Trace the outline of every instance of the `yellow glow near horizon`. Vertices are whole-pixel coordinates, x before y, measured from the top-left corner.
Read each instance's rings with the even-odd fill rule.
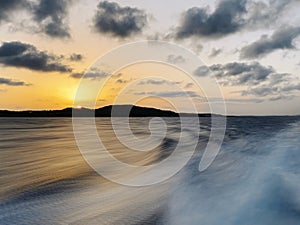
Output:
[[[139,63],[128,66],[115,73],[123,75],[119,77],[112,76],[110,79],[109,78],[100,93],[98,97],[97,107],[114,104],[136,104],[153,107],[165,109],[175,110],[174,105],[180,104],[185,106],[186,101],[180,97],[162,97],[149,97],[149,93],[155,93],[164,92],[164,90],[171,92],[174,91],[179,90],[183,92],[194,92],[199,94],[199,96],[203,95],[201,90],[195,86],[192,88],[185,88],[186,84],[194,81],[185,73],[175,67],[160,63],[147,62],[143,63]],[[159,81],[166,81],[166,83],[158,85],[150,84],[145,84],[141,85],[140,82],[146,82],[152,79]],[[202,105],[195,102],[198,111],[201,111]],[[139,96],[135,95],[140,92],[145,92],[146,93]],[[189,111],[188,107],[185,111]],[[122,91],[126,91],[123,94]]]

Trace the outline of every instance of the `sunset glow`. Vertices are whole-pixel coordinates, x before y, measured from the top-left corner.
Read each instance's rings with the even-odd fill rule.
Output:
[[[192,17],[188,20],[191,7],[203,8],[208,7],[212,16],[223,4],[202,2],[192,0],[185,3],[178,1],[168,13],[161,9],[160,4],[150,3],[143,3],[139,1],[117,1],[113,4],[93,0],[86,3],[79,1],[63,1],[68,2],[58,7],[63,7],[60,15],[63,20],[63,25],[56,24],[67,30],[45,30],[46,19],[54,19],[54,13],[41,18],[45,19],[44,24],[38,29],[36,19],[38,12],[11,4],[11,8],[18,16],[4,15],[0,25],[1,40],[0,51],[4,51],[6,47],[13,48],[23,48],[27,50],[15,57],[38,57],[34,59],[40,65],[31,65],[29,61],[20,63],[7,61],[4,54],[0,58],[1,73],[0,78],[9,79],[10,83],[4,82],[0,83],[0,93],[1,109],[21,110],[32,109],[60,109],[68,107],[73,107],[74,97],[83,74],[91,69],[94,63],[105,54],[121,45],[137,41],[157,39],[175,43],[193,52],[209,67],[218,66],[219,68],[214,75],[223,74],[218,80],[226,100],[229,114],[297,114],[299,110],[299,52],[295,50],[299,45],[298,17],[289,17],[283,14],[273,26],[266,25],[263,30],[259,28],[269,21],[262,21],[260,26],[253,14],[256,6],[251,3],[247,4],[248,14],[241,12],[233,12],[232,17],[236,19],[252,17],[249,20],[249,25],[244,24],[234,30],[229,30],[223,33],[211,30],[211,34],[189,27],[194,22]],[[195,91],[189,81],[166,67],[166,71],[159,67],[151,66],[134,65],[122,69],[107,83],[99,96],[96,107],[112,104],[114,97],[120,89],[141,76],[164,76],[175,77],[187,91]],[[117,26],[113,28],[105,28],[96,23],[105,19],[100,12],[104,13],[110,7],[114,7],[118,16],[122,14],[122,8],[128,6],[137,13],[132,15],[132,20],[140,19],[135,28],[130,28],[126,31]],[[291,43],[285,47],[266,48],[265,52],[260,53],[256,46],[279,40],[285,34],[290,34]],[[90,79],[96,80],[105,78],[106,65],[102,65],[99,71],[89,74]],[[169,61],[178,66],[189,61],[178,54],[169,56]],[[298,1],[291,1],[283,6],[285,11],[292,13],[298,5]],[[239,73],[239,78],[233,74],[233,69],[228,69],[233,65],[253,72]],[[170,108],[168,106],[148,99],[146,104],[160,108]],[[139,87],[147,92],[153,92],[152,86]],[[202,101],[199,111],[205,110],[206,106]],[[173,90],[156,85],[156,89]],[[131,53],[128,53],[119,57],[130,57]],[[171,99],[180,102],[182,98]],[[267,2],[263,6],[267,10]],[[22,82],[17,85],[12,82]],[[115,63],[120,59],[114,58]],[[24,19],[28,25],[23,24]],[[250,26],[250,20],[254,23]],[[228,24],[228,30],[232,24]]]

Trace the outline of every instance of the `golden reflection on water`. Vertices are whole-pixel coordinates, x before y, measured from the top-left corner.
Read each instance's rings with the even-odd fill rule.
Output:
[[[28,118],[11,118],[9,119],[1,119],[0,128],[0,175],[0,197],[2,198],[32,189],[47,184],[62,180],[83,177],[89,175],[97,175],[87,164],[84,160],[76,144],[73,131],[71,118],[38,118],[32,119]],[[148,165],[167,156],[170,152],[163,155],[159,147],[147,152],[130,150],[120,143],[113,130],[109,118],[97,118],[97,129],[102,142],[110,153],[116,158],[123,162],[135,165]],[[138,125],[133,122],[131,129],[135,135],[140,138],[145,138],[150,134],[148,128],[148,119],[138,119]]]
[[[0,171],[1,175],[0,180],[0,197],[36,187],[36,186],[74,177],[79,177],[92,171],[83,160],[74,140],[71,121],[68,119],[45,119],[40,118],[36,119],[9,119],[1,122],[0,151]]]

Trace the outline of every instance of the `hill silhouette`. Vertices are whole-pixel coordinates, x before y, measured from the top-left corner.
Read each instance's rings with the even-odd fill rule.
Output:
[[[18,111],[0,110],[0,117],[70,117],[74,116],[77,117],[88,117],[92,116],[99,117],[142,117],[168,117],[191,116],[195,116],[195,114],[181,113],[177,113],[173,111],[144,107],[129,105],[115,105],[113,106],[112,105],[99,108],[94,110],[85,108],[78,109],[74,108],[67,108],[60,110],[49,110],[33,111],[29,110],[25,111]],[[210,116],[210,114],[201,114],[198,116]]]

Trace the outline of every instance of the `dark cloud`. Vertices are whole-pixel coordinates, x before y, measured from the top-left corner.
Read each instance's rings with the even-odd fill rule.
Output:
[[[167,59],[168,62],[174,64],[181,64],[186,62],[186,60],[183,56],[179,55],[169,55]]]
[[[39,24],[39,28],[40,28],[42,32],[51,37],[65,38],[69,38],[70,37],[69,28],[66,22],[66,17],[68,13],[68,8],[71,3],[71,0],[39,0],[38,4],[34,5],[33,8],[34,20]]]
[[[4,66],[10,66],[19,68],[23,68],[40,71],[45,72],[71,72],[71,68],[67,66],[60,63],[60,57],[48,53],[43,51],[39,51],[36,47],[32,45],[19,42],[4,42],[0,47],[0,64]]]
[[[94,26],[95,30],[101,33],[107,33],[119,37],[127,37],[133,34],[140,33],[147,24],[147,16],[144,11],[136,8],[126,7],[122,7],[116,3],[112,2],[104,1],[98,4],[97,10],[96,14],[94,18]]]
[[[22,54],[26,51],[32,47],[31,45],[22,43],[20,42],[4,42],[0,48],[0,57],[11,57]]]
[[[298,37],[300,34],[300,27],[284,27],[286,28],[282,28],[277,31],[270,37],[264,35],[257,41],[245,47],[241,50],[241,58],[246,59],[251,59],[255,58],[262,57],[276,50],[281,49],[295,49],[295,47],[293,43],[294,39]]]
[[[299,2],[298,0],[273,0],[263,1],[241,0],[219,0],[215,10],[211,12],[208,7],[194,7],[189,9],[183,13],[179,26],[175,30],[175,34],[174,36],[180,39],[187,38],[194,36],[201,37],[218,38],[235,33],[244,29],[256,29],[272,27],[278,24],[278,20],[283,16],[280,15],[286,15],[287,9],[291,8],[293,4]]]
[[[105,72],[101,71],[100,70],[96,68],[92,68],[92,69],[89,70],[91,71],[79,73],[73,73],[69,76],[75,79],[82,79],[80,78],[93,80],[106,77],[109,75]]]
[[[73,73],[69,76],[75,79],[81,79],[84,75],[84,73]]]
[[[78,62],[83,60],[83,55],[74,53],[74,54],[71,55],[69,59],[70,59],[70,61]]]
[[[22,81],[18,81],[7,78],[1,78],[0,76],[0,85],[15,86],[29,86],[32,84],[27,84],[26,82]]]
[[[233,63],[229,63],[224,65],[218,64],[213,65],[209,67],[203,66],[200,67],[193,73],[197,76],[206,76],[211,73],[216,76],[216,77],[222,84],[227,86],[244,85],[254,85],[259,83],[267,79],[271,75],[276,73],[272,67],[267,67],[263,66],[257,62],[246,64],[248,63],[241,63],[235,62]]]
[[[215,57],[222,53],[222,51],[224,50],[220,49],[213,48],[209,56],[210,57]]]
[[[194,36],[219,37],[233,33],[234,33],[241,29],[244,24],[244,20],[242,19],[242,15],[246,13],[246,4],[247,0],[222,0],[217,6],[216,10],[210,14],[207,8],[201,8],[195,7],[188,10],[183,14],[180,26],[177,28],[176,37],[179,38],[186,38]]]

